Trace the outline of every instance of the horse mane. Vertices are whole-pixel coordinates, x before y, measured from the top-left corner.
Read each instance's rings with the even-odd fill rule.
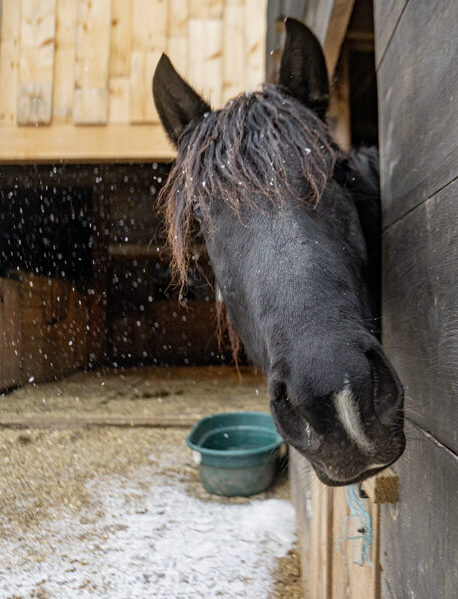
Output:
[[[159,201],[165,215],[172,270],[183,287],[186,283],[190,257],[191,232],[196,210],[200,211],[201,219],[210,226],[209,213],[212,200],[225,200],[238,216],[242,207],[266,200],[281,208],[287,196],[316,206],[333,171],[334,151],[326,125],[309,109],[278,86],[266,85],[261,91],[242,94],[231,100],[220,110],[208,113],[198,121],[191,122],[185,129],[179,142],[177,158],[161,191]],[[303,181],[302,196],[297,198],[297,189],[293,190],[291,184],[291,166],[298,167]]]

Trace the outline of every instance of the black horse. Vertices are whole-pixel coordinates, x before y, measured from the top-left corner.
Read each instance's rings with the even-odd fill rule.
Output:
[[[403,390],[395,371],[384,354],[377,336],[380,252],[380,223],[377,154],[374,149],[344,154],[331,139],[324,120],[329,100],[328,76],[321,47],[311,32],[297,20],[286,19],[287,37],[277,85],[266,85],[261,92],[245,93],[228,102],[223,109],[215,111],[178,75],[165,54],[160,59],[153,80],[153,97],[166,131],[178,149],[178,156],[162,193],[175,269],[185,282],[188,267],[191,230],[196,216],[200,222],[214,273],[231,321],[242,341],[250,359],[264,370],[268,380],[272,414],[280,434],[310,461],[321,481],[330,485],[344,485],[368,478],[396,460],[406,447],[403,431]]]

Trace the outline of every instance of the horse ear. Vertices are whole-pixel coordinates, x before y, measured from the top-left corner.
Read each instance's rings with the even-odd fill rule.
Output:
[[[211,111],[210,107],[183,79],[175,70],[167,55],[162,54],[154,73],[152,87],[154,101],[162,123],[171,141],[177,145],[182,132],[189,122]]]
[[[329,104],[329,88],[328,75],[324,56],[319,42],[309,28],[296,19],[287,18],[285,22],[286,28],[286,42],[282,56],[278,83],[288,90],[293,96],[300,100],[308,107],[313,110],[323,119]]]

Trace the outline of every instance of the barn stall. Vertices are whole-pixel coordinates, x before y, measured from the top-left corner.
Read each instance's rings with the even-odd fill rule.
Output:
[[[0,298],[0,464],[0,596],[5,597],[246,597],[301,597],[301,589],[293,510],[285,471],[271,490],[252,498],[220,498],[205,492],[185,439],[190,427],[203,416],[224,411],[268,410],[268,396],[262,377],[241,363],[241,379],[235,370],[226,338],[218,342],[212,274],[202,242],[194,247],[200,261],[183,298],[172,284],[162,220],[157,212],[157,196],[167,176],[174,153],[160,125],[151,96],[151,78],[161,53],[166,50],[176,65],[217,107],[242,90],[255,88],[264,80],[266,9],[265,1],[207,2],[132,0],[6,0],[1,3],[0,79],[0,181]]]
[[[6,596],[132,596],[143,596],[154,586],[157,596],[188,596],[190,583],[206,597],[216,589],[221,596],[278,597],[452,597],[456,582],[456,452],[453,422],[453,282],[456,278],[456,214],[454,198],[456,119],[451,119],[456,88],[450,44],[458,22],[454,2],[428,8],[413,0],[375,4],[375,31],[371,1],[267,2],[260,0],[194,1],[96,0],[2,0],[0,57],[1,263],[1,427],[3,528]],[[205,414],[238,409],[268,410],[267,392],[261,376],[244,367],[241,383],[234,372],[227,343],[219,346],[215,332],[215,304],[205,247],[199,248],[200,272],[193,277],[183,308],[171,283],[163,230],[154,205],[174,154],[160,125],[151,98],[151,77],[161,52],[166,50],[179,71],[217,107],[239,92],[275,78],[283,37],[283,16],[295,16],[308,23],[322,42],[334,86],[329,121],[341,146],[377,143],[380,129],[384,222],[384,342],[407,387],[409,449],[394,470],[365,484],[358,498],[326,487],[310,474],[301,455],[290,452],[290,481],[297,517],[298,554],[295,550],[287,481],[283,480],[260,500],[216,501],[202,490],[184,440],[188,427]],[[242,546],[220,547],[221,539],[235,537],[231,518],[258,523],[241,541],[266,548],[243,555],[245,572],[236,558]],[[426,129],[417,154],[418,132],[433,102],[437,104],[437,125]],[[230,573],[227,584],[208,574],[226,568]],[[197,545],[196,551],[175,552],[180,545]],[[421,171],[421,184],[404,173]],[[422,479],[425,492],[420,496],[414,487]],[[435,85],[422,85],[433,74]],[[424,541],[433,538],[436,551]],[[432,409],[437,398],[442,411]]]

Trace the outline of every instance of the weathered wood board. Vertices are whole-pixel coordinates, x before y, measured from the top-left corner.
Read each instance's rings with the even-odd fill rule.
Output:
[[[108,120],[108,93],[111,19],[111,0],[99,0],[95,2],[88,0],[78,0],[77,13],[75,80],[74,113],[75,124],[84,125],[105,125]]]
[[[74,74],[76,33],[75,20],[77,5],[77,0],[58,0],[56,8],[56,34],[54,64],[53,97],[52,103],[53,117],[53,121],[57,123],[67,123],[72,121],[74,93]]]
[[[403,11],[408,1],[409,0],[376,0],[374,3],[374,18],[377,34],[375,41],[376,62],[376,66],[379,67],[391,37]]]
[[[458,550],[457,506],[458,502],[458,457],[421,430],[409,426],[406,453],[394,467],[400,478],[400,502],[394,506],[381,505],[381,563],[383,570],[383,599],[391,599],[388,588],[396,599],[414,597],[418,599],[429,599],[434,597],[451,599],[456,596],[458,585],[458,563],[456,557]]]
[[[13,127],[16,123],[17,105],[17,94],[20,48],[21,14],[20,7],[20,2],[13,2],[11,1],[2,3],[2,8],[0,62],[0,79],[1,83],[0,102],[0,125]]]
[[[458,19],[458,3],[454,0],[442,0],[439,10],[435,2],[408,2],[397,25],[378,71],[381,156],[381,176],[383,196],[383,218],[385,227],[396,221],[458,175],[458,166],[456,157],[458,153],[458,71],[456,67],[456,34]]]
[[[406,399],[405,403],[409,418],[426,430],[430,431],[443,443],[458,454],[457,404],[456,387],[458,380],[458,210],[458,181],[455,181],[390,227],[384,235],[383,256],[385,267],[383,275],[383,333],[385,346],[405,386]]]
[[[51,123],[52,111],[53,77],[56,15],[56,0],[42,0],[38,3],[34,0],[22,0],[21,7],[21,41],[19,71],[19,83],[17,117],[19,125],[32,125],[47,124]]]

